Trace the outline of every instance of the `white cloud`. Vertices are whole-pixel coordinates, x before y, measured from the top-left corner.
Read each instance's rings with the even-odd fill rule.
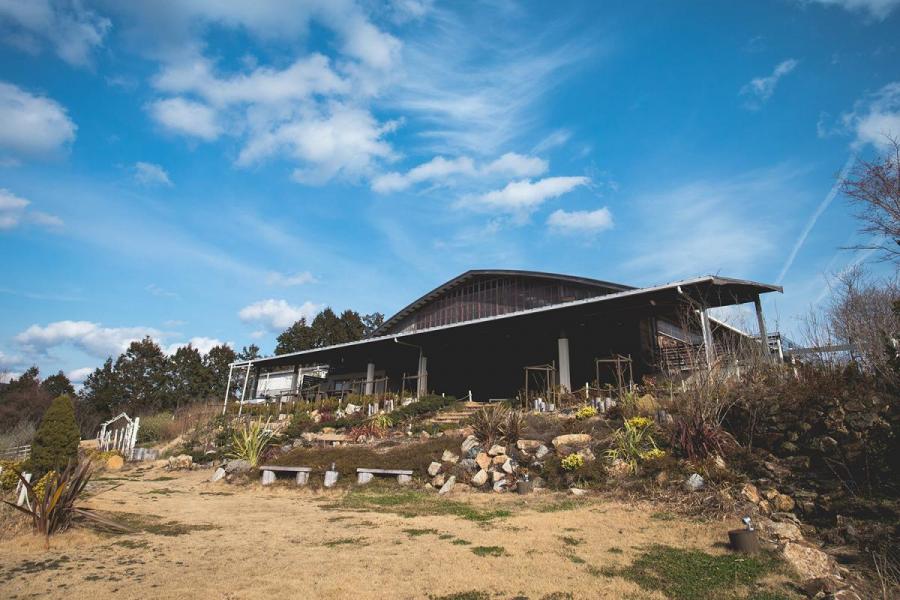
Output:
[[[900,5],[900,0],[799,0],[805,3],[816,2],[820,4],[832,6],[837,6],[852,12],[864,12],[874,18],[881,20],[885,19],[890,13]]]
[[[51,348],[67,345],[73,346],[93,356],[100,358],[117,355],[125,351],[132,341],[137,341],[149,336],[158,342],[162,334],[156,329],[149,327],[128,327],[110,328],[94,322],[65,320],[51,323],[45,326],[33,325],[15,336],[15,340],[27,351],[44,355]]]
[[[216,112],[207,105],[177,97],[153,101],[148,107],[151,114],[156,121],[172,132],[198,138],[207,141],[215,140],[221,133],[221,129],[217,122]]]
[[[305,271],[291,274],[276,272],[270,272],[266,277],[266,284],[273,285],[289,287],[307,284],[317,281],[311,272]]]
[[[794,70],[799,63],[797,59],[789,59],[777,64],[770,76],[758,77],[753,79],[741,89],[740,94],[746,97],[745,107],[753,110],[758,109],[772,96],[780,80],[785,76]]]
[[[292,305],[282,299],[266,299],[251,304],[241,309],[238,314],[240,319],[245,322],[257,322],[270,331],[279,331],[285,329],[302,318],[310,322],[323,307],[308,301],[299,306]]]
[[[162,166],[152,163],[139,161],[134,164],[135,178],[139,183],[146,185],[154,185],[173,186],[172,182],[167,172]]]
[[[243,73],[228,77],[218,77],[211,62],[204,57],[168,66],[153,79],[155,89],[172,94],[194,94],[213,106],[224,107],[236,104],[281,104],[292,101],[305,100],[316,94],[333,94],[349,92],[352,84],[333,71],[327,57],[317,53],[298,60],[283,70],[260,66],[249,73]]]
[[[75,139],[76,125],[69,119],[66,109],[50,98],[32,94],[10,83],[0,81],[0,158],[7,160],[17,160],[23,158],[39,158],[51,156],[63,150]]]
[[[177,298],[179,297],[178,293],[165,289],[153,283],[146,285],[145,290],[151,294],[158,297],[162,297]]]
[[[211,349],[224,344],[220,339],[199,336],[201,337],[194,337],[185,342],[171,344],[164,349],[165,354],[171,356],[179,349],[189,345],[198,351],[202,355],[208,354]]]
[[[102,45],[104,39],[111,26],[110,20],[87,9],[78,0],[2,0],[0,4],[0,25],[3,41],[29,53],[37,53],[45,43],[53,46],[58,56],[68,63],[77,66],[86,66],[90,64],[93,51]]]
[[[353,176],[369,173],[377,159],[392,159],[394,155],[392,148],[382,137],[396,128],[396,122],[381,124],[366,110],[339,103],[331,103],[324,111],[282,123],[267,123],[268,128],[253,133],[240,153],[236,162],[239,166],[249,166],[276,155],[286,155],[295,159],[304,165],[293,170],[292,177],[302,183],[322,183],[338,175]]]
[[[566,234],[578,234],[595,233],[613,228],[613,220],[611,212],[606,206],[592,211],[567,211],[560,209],[556,210],[548,217],[547,224],[554,231]]]
[[[424,182],[447,183],[456,178],[465,178],[490,177],[504,175],[516,177],[528,177],[540,175],[546,172],[549,166],[546,160],[536,157],[509,152],[492,161],[477,168],[473,159],[466,156],[449,159],[442,156],[438,156],[409,170],[404,174],[392,172],[378,176],[372,180],[372,189],[379,193],[388,193],[402,191],[416,184]]]
[[[855,135],[853,146],[857,149],[869,144],[879,149],[883,150],[888,147],[889,137],[900,138],[900,81],[887,84],[879,90],[863,100],[857,102],[853,110],[841,116],[841,131]]]
[[[71,382],[76,385],[78,384],[82,384],[87,377],[93,373],[95,369],[91,367],[85,367],[81,368],[77,368],[67,372],[66,375]]]
[[[572,138],[572,132],[567,129],[558,129],[553,131],[546,136],[532,149],[532,153],[537,154],[565,145]]]
[[[14,194],[8,190],[0,188],[0,230],[11,229],[23,224],[32,224],[47,227],[57,227],[63,224],[59,217],[38,211],[28,210],[29,201]]]
[[[589,183],[589,178],[581,176],[549,177],[535,181],[525,180],[511,182],[501,189],[488,192],[480,195],[467,197],[461,200],[461,205],[477,210],[527,215],[546,201],[560,196]]]
[[[15,368],[21,368],[24,362],[22,357],[17,355],[8,355],[1,351],[0,352],[0,374],[7,372]]]

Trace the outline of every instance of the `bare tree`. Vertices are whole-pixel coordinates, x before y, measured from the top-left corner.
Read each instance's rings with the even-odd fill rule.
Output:
[[[900,335],[900,320],[894,306],[900,296],[900,284],[896,277],[882,281],[868,281],[862,268],[855,267],[840,275],[832,300],[827,310],[827,318],[832,338],[851,345],[851,355],[865,370],[889,379],[896,377],[893,367],[898,355],[898,339]]]
[[[875,236],[875,242],[853,246],[857,249],[877,250],[882,260],[900,262],[900,140],[887,135],[889,149],[885,154],[873,160],[858,160],[849,176],[841,182],[841,190],[858,209],[857,216],[862,225],[860,231]]]

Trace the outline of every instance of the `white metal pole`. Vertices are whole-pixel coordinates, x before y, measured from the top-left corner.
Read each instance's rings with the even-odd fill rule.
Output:
[[[232,363],[229,367],[228,381],[227,382],[225,396],[223,406],[223,415],[226,415],[227,406],[230,390],[234,366]]]
[[[249,362],[247,366],[247,371],[243,385],[240,401],[239,416],[242,414],[242,409],[245,397],[246,391],[250,376],[251,370],[251,365]]]

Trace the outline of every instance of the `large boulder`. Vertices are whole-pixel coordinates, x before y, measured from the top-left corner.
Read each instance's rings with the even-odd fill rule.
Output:
[[[470,435],[461,443],[461,453],[464,458],[475,458],[480,451],[481,453],[481,446],[478,440],[474,435]]]
[[[481,451],[475,458],[476,462],[481,469],[486,469],[491,465],[492,460],[488,454]]]
[[[235,459],[227,462],[223,467],[227,475],[228,474],[244,473],[251,470],[251,465],[249,461],[241,459]]]
[[[523,452],[530,453],[535,451],[544,444],[539,440],[519,439],[516,443],[516,447]]]
[[[759,523],[759,529],[768,537],[772,540],[778,542],[787,542],[785,541],[795,542],[803,540],[803,536],[799,527],[795,523],[787,522],[773,521],[769,519],[761,519]]]
[[[438,462],[431,462],[427,470],[428,474],[433,477],[437,475],[440,471],[442,467],[442,464]]]
[[[471,485],[479,487],[483,485],[487,482],[488,478],[488,473],[485,469],[480,469],[471,479]]]
[[[591,434],[564,434],[554,438],[552,442],[553,446],[557,448],[563,447],[580,448],[584,447],[591,443],[592,439]]]
[[[456,482],[455,476],[449,476],[440,488],[438,493],[441,495],[445,495],[450,492],[453,488]]]
[[[796,542],[787,542],[782,551],[782,556],[800,576],[803,580],[815,578],[828,578],[835,570],[834,562],[827,554],[813,547]]]
[[[488,451],[488,456],[495,457],[499,455],[506,455],[506,447],[498,444],[494,444]]]

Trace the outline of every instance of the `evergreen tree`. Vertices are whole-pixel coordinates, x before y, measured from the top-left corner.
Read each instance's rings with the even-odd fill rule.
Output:
[[[311,327],[314,338],[314,347],[323,347],[341,343],[348,341],[346,329],[341,321],[330,307],[326,307],[313,320]]]
[[[102,367],[97,368],[85,379],[81,392],[81,400],[79,404],[84,406],[87,410],[95,415],[101,421],[112,417],[114,411],[118,410],[122,401],[122,386],[114,366],[112,358],[107,358]]]
[[[364,330],[363,337],[370,337],[374,332],[377,329],[384,323],[384,315],[378,311],[373,313],[362,316],[362,321],[364,325]]]
[[[130,413],[139,413],[149,411],[157,411],[169,407],[171,398],[167,383],[168,362],[159,346],[151,338],[147,337],[140,341],[132,342],[126,352],[118,357],[114,367],[120,384],[125,409]]]
[[[183,404],[207,398],[211,392],[212,382],[211,374],[204,362],[199,351],[190,345],[181,347],[168,359],[169,367],[168,372],[170,397],[176,409]]]
[[[235,352],[228,346],[223,344],[210,349],[209,353],[204,358],[204,363],[209,373],[210,381],[210,385],[209,394],[216,398],[223,398],[226,390],[228,376],[230,369],[230,364],[234,362],[237,358]]]
[[[20,376],[11,380],[7,385],[0,387],[0,432],[10,429],[21,422],[37,423],[50,404],[52,398],[40,384],[38,367],[32,366]]]
[[[62,395],[66,395],[72,397],[75,395],[75,390],[67,376],[61,370],[56,374],[48,377],[41,382],[41,387],[48,393],[51,398],[55,398]]]
[[[63,395],[53,400],[50,406],[45,413],[37,430],[32,444],[29,466],[35,474],[33,481],[37,481],[42,475],[52,470],[58,471],[66,467],[69,461],[77,459],[78,448],[81,437],[75,418],[73,404],[69,396]]]
[[[241,351],[237,355],[237,359],[242,361],[249,360],[254,360],[261,357],[260,349],[256,344],[252,344],[249,346],[244,346]]]
[[[308,326],[305,318],[301,318],[279,335],[276,340],[275,354],[279,355],[311,349],[315,346],[315,338],[311,327]]]
[[[340,319],[343,329],[343,343],[360,340],[365,336],[366,327],[358,312],[347,309],[341,313]]]

